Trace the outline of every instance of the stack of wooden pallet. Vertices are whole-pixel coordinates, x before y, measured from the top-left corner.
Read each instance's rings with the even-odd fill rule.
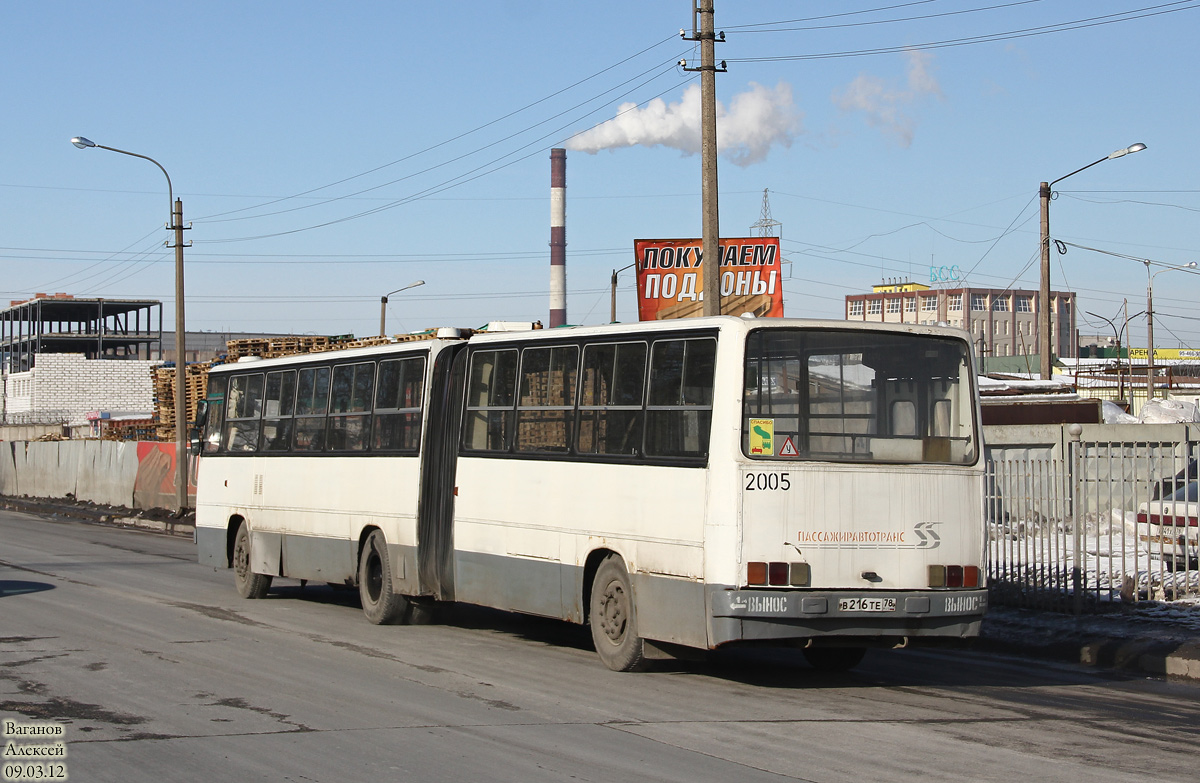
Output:
[[[337,338],[330,340],[328,344],[323,347],[313,347],[312,352],[339,350],[344,350],[356,348],[369,347],[379,345],[384,345],[392,342],[392,338],[376,336],[372,336],[358,339],[350,338]]]
[[[175,418],[175,367],[156,367],[153,371],[154,410],[158,441],[170,441],[176,438]],[[184,378],[185,384],[186,418],[189,423],[195,421],[198,402],[204,399],[207,392],[207,380],[211,362],[187,364]]]
[[[258,356],[264,358],[273,358],[328,349],[331,341],[328,336],[306,335],[290,335],[292,336],[235,339],[227,341],[227,361],[234,361],[244,356]]]

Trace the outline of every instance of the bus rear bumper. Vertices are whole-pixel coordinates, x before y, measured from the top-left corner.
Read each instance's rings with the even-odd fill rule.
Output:
[[[840,637],[847,643],[862,642],[865,647],[872,638],[970,638],[978,636],[988,600],[987,590],[909,591],[783,591],[715,589],[709,595],[711,647],[731,642],[810,639],[827,642]]]

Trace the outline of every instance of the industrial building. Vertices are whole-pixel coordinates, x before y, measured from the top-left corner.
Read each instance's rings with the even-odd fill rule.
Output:
[[[845,296],[846,320],[891,323],[944,324],[964,329],[972,333],[981,357],[1035,357],[1036,368],[1040,333],[1038,323],[1039,295],[1035,290],[978,288],[965,286],[936,288],[903,280],[888,280],[874,287],[871,293]],[[1075,296],[1073,292],[1052,291],[1050,297],[1053,354],[1057,357],[1077,358]]]

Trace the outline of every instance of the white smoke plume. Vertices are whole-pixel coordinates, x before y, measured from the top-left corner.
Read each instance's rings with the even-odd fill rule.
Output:
[[[615,118],[576,135],[565,143],[568,149],[594,154],[601,150],[635,146],[662,146],[679,150],[687,155],[698,154],[701,148],[700,118],[701,114],[701,91],[699,85],[692,85],[684,91],[680,101],[668,104],[661,99],[653,99],[642,109],[633,103],[621,104]],[[732,97],[728,108],[717,102],[717,151],[736,165],[744,167],[764,160],[774,144],[789,147],[802,127],[802,115],[795,107],[790,85],[782,82],[772,90],[752,82],[749,89]]]
[[[834,103],[845,112],[863,112],[868,124],[894,136],[901,145],[906,148],[911,145],[915,131],[915,121],[908,111],[922,97],[931,95],[941,98],[943,93],[931,69],[932,55],[918,51],[910,51],[906,53],[908,60],[907,84],[905,89],[891,87],[881,78],[866,74],[860,75],[842,91],[833,94]]]

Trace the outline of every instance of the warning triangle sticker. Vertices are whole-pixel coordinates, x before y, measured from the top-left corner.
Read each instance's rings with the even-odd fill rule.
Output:
[[[779,454],[779,456],[790,457],[794,457],[798,456],[798,452],[790,436],[784,438]]]

